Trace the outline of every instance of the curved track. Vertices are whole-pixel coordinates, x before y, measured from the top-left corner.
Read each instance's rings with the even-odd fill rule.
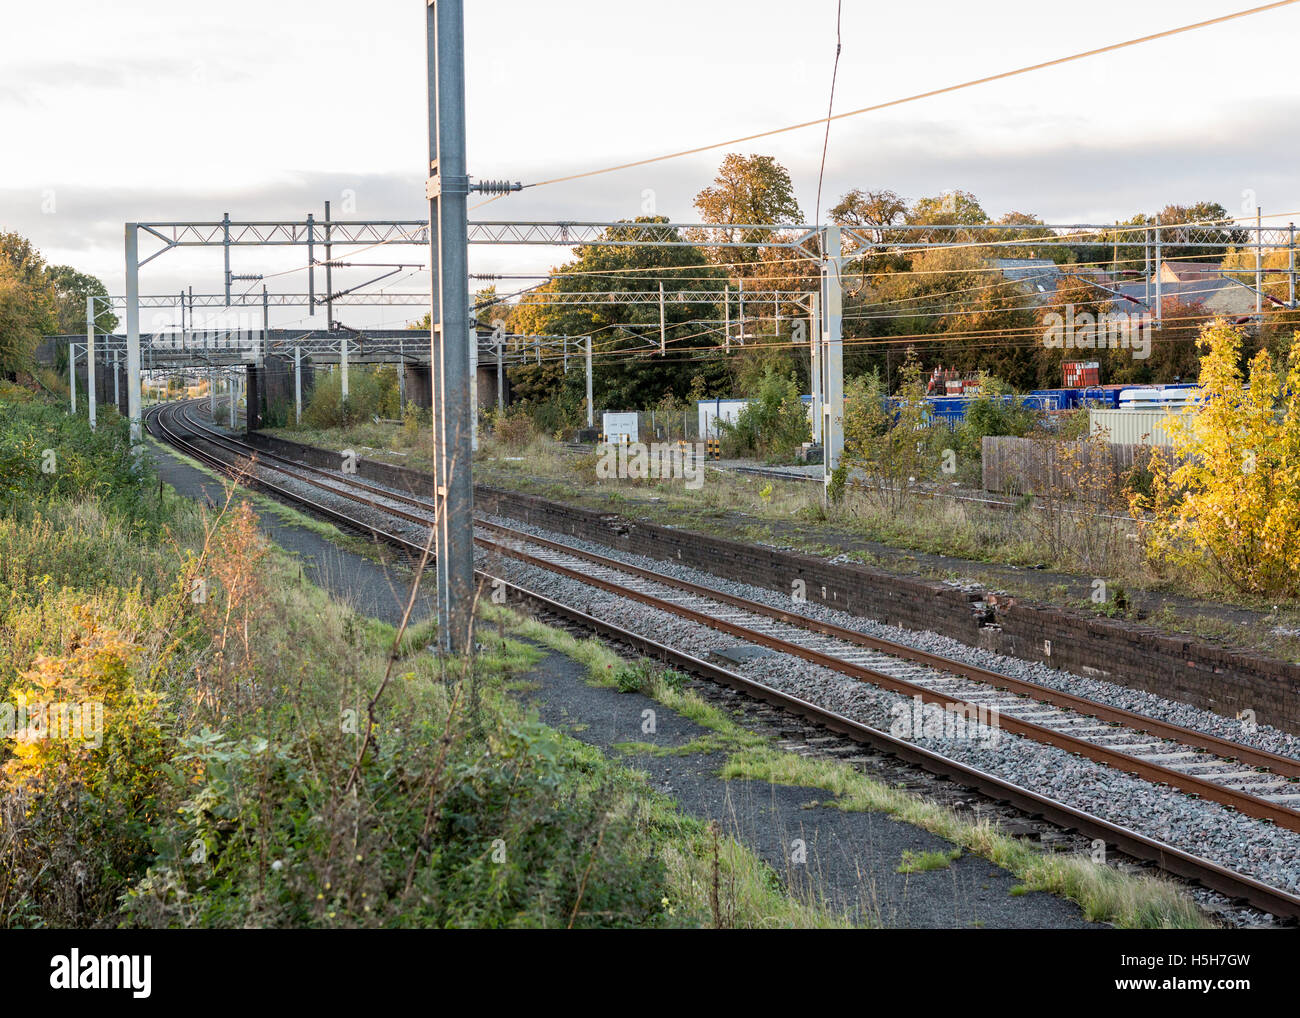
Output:
[[[998,727],[1300,832],[1300,814],[1289,804],[1300,800],[1300,761],[863,634],[765,604],[668,577],[623,562],[486,521],[476,521],[476,527],[503,539],[474,538],[486,549],[858,679],[936,704],[998,711]],[[504,584],[509,594],[586,628],[777,705],[859,741],[866,742],[1066,827],[1116,845],[1123,851],[1278,915],[1300,917],[1300,898],[943,756],[859,723],[480,571],[482,581]],[[425,541],[435,508],[430,501],[254,449],[189,417],[186,404],[167,404],[149,411],[150,431],[188,454],[226,473],[242,461],[244,481],[350,528],[360,529],[418,556],[424,544],[412,539],[411,525]],[[362,517],[338,506],[338,498],[366,507]]]

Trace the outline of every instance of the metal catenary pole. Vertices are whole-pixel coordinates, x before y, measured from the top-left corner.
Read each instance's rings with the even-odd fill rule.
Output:
[[[496,348],[497,405],[498,413],[504,409],[504,371],[503,367],[504,343],[501,339],[497,341]]]
[[[349,373],[348,350],[348,339],[346,333],[340,333],[340,383],[341,401],[346,402],[349,397]]]
[[[666,334],[665,321],[664,290],[662,280],[658,284],[658,291],[659,329],[660,337],[659,352],[662,357],[666,352]]]
[[[330,203],[327,199],[324,204],[325,215],[324,219],[325,225],[325,263],[326,285],[327,322],[327,328],[332,330],[334,325],[333,312],[332,261],[332,236]]]
[[[1255,274],[1255,314],[1258,319],[1262,314],[1263,257],[1262,252],[1262,207],[1257,205],[1256,214]]]
[[[1158,215],[1155,219],[1155,254],[1156,310],[1155,319],[1157,328],[1161,327],[1163,319],[1163,264],[1162,231]]]
[[[477,328],[471,313],[467,317],[469,324],[467,346],[470,360],[469,369],[469,387],[471,450],[476,453],[479,447],[478,436],[479,416],[478,393],[478,343]]]
[[[1289,291],[1288,305],[1292,308],[1296,308],[1296,281],[1295,248],[1295,228],[1294,223],[1290,223],[1288,233],[1288,269]]]
[[[589,334],[586,338],[585,351],[585,387],[587,410],[587,428],[594,427],[593,385],[592,362],[592,338]]]
[[[820,296],[814,292],[812,297],[809,326],[810,366],[813,441],[820,444],[823,439],[823,376],[821,350]]]
[[[93,297],[87,297],[87,376],[88,422],[92,431],[96,429],[97,419],[97,402],[95,356],[95,302]]]
[[[842,333],[842,284],[841,279],[842,255],[840,227],[833,225],[825,228],[824,293],[823,317],[825,324],[823,347],[825,382],[824,396],[826,404],[824,426],[824,483],[829,486],[833,472],[839,465],[843,449],[843,356]]]
[[[126,223],[125,228],[126,310],[127,326],[127,395],[130,438],[133,443],[142,440],[140,339],[139,320],[139,280],[138,227],[137,223]]]
[[[467,193],[469,188],[465,149],[463,0],[432,0],[427,4],[428,80],[430,129],[429,173],[431,272],[437,297],[431,304],[432,372],[434,376],[436,484],[443,501],[436,525],[437,549],[439,641],[443,651],[457,653],[470,647],[473,589],[473,504],[469,399],[469,326]]]

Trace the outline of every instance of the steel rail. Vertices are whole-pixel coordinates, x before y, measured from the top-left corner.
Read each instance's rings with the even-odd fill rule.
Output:
[[[477,526],[510,533],[513,538],[553,548],[563,553],[738,607],[745,611],[881,652],[1104,720],[1292,777],[1300,774],[1300,761],[1248,747],[1231,741],[918,650],[688,582],[666,578],[651,571],[478,520]],[[654,607],[878,686],[942,706],[960,706],[982,711],[982,705],[934,690],[753,629],[625,587],[476,536],[477,545]],[[1300,833],[1300,813],[1285,805],[1040,725],[1002,714],[998,721],[1003,729],[1124,771],[1154,783],[1162,783]],[[305,471],[396,501],[419,506],[429,505],[422,500],[350,479],[343,481],[328,472],[268,452],[267,457],[289,465],[293,472]],[[300,480],[422,526],[429,526],[429,518],[358,498],[344,488],[299,476]],[[257,450],[197,425],[202,430],[226,446]]]
[[[1062,827],[1107,841],[1131,856],[1153,862],[1163,869],[1279,916],[1300,919],[1300,898],[1216,863],[1155,840],[1077,808],[1020,787],[988,773],[863,724],[592,616],[479,569],[476,575],[554,613],[648,653],[818,723],[829,730],[877,748]],[[360,528],[416,556],[423,551],[422,545],[317,503],[303,495],[253,477],[244,481],[305,505],[351,527]],[[227,473],[232,465],[200,449],[167,427],[163,418],[168,406],[151,408],[145,419],[157,425],[165,440],[198,459]],[[547,569],[556,567],[538,560]],[[636,593],[620,589],[619,594]]]
[[[1300,760],[1238,743],[1221,737],[1007,675],[891,641],[673,577],[495,523],[477,519],[476,526],[668,586],[725,603],[745,611],[949,673],[1151,735],[1202,749],[1221,757],[1290,777],[1300,777]],[[197,425],[213,438],[287,465],[338,481],[333,473],[240,443]],[[350,478],[341,482],[387,499],[431,510],[435,507],[426,500]],[[399,512],[402,518],[427,526],[427,517]],[[355,497],[332,486],[328,489],[346,497]],[[381,511],[394,511],[373,502],[368,504]]]
[[[983,706],[954,696],[944,695],[929,688],[733,622],[620,585],[504,545],[479,539],[480,544],[507,556],[683,618],[871,684],[944,707],[961,706],[983,711]],[[1255,796],[1028,721],[1000,713],[999,726],[1005,730],[1135,775],[1154,784],[1165,784],[1185,792],[1220,803],[1245,814],[1300,833],[1300,812]]]
[[[651,581],[717,600],[759,615],[992,686],[1173,741],[1204,749],[1223,757],[1292,777],[1300,777],[1300,760],[1240,744],[1227,739],[1007,675],[820,620],[656,572],[498,524],[480,520],[475,525],[527,542],[545,546],[593,563],[631,573]]]

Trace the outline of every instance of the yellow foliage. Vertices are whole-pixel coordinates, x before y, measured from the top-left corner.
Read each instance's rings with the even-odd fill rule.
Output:
[[[102,744],[106,716],[119,708],[131,684],[129,667],[137,649],[115,631],[99,629],[89,620],[84,638],[66,654],[54,656],[39,655],[10,692],[16,716],[22,722],[14,734],[11,758],[2,766],[4,776],[19,783],[38,776],[56,763],[66,767],[76,759],[83,759]]]
[[[1134,509],[1153,513],[1145,528],[1152,557],[1204,573],[1213,581],[1244,593],[1290,596],[1300,593],[1300,357],[1294,346],[1284,381],[1263,349],[1252,359],[1247,377],[1238,369],[1243,334],[1220,320],[1202,329],[1200,380],[1202,387],[1193,405],[1163,422],[1174,442],[1170,452],[1153,456],[1151,496],[1133,498]]]

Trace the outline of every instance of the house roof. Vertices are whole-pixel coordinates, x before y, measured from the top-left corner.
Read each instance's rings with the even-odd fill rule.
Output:
[[[993,263],[1001,272],[1004,278],[1022,284],[1042,300],[1054,293],[1062,274],[1057,264],[1050,259],[994,259]]]
[[[1202,306],[1207,312],[1228,316],[1240,316],[1254,313],[1256,304],[1254,291],[1232,278],[1221,276],[1216,278],[1163,283],[1160,289],[1161,296],[1166,299],[1176,298],[1182,302]],[[1143,282],[1124,284],[1114,289],[1118,292],[1144,303],[1148,298],[1153,305],[1156,297],[1156,288],[1153,281],[1149,287]]]

